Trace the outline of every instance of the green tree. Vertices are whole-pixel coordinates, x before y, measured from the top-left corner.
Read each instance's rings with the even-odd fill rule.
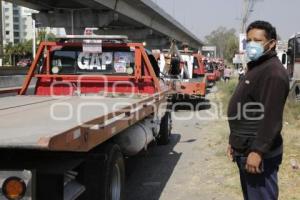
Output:
[[[24,51],[30,54],[32,54],[32,52],[33,40],[31,39],[29,40],[27,40],[23,42],[24,47]]]
[[[237,38],[235,29],[228,29],[224,27],[219,27],[219,28],[211,32],[211,34],[205,37],[207,45],[213,45],[217,47],[217,56],[225,59],[226,61],[231,63],[235,53],[238,51],[238,38]]]
[[[15,65],[17,61],[23,58],[30,58],[32,55],[32,40],[28,40],[20,43],[12,44],[13,43],[8,43],[5,47],[5,62],[6,64]]]
[[[11,43],[7,43],[9,44],[5,45],[4,50],[4,61],[5,65],[13,64],[12,63],[12,57],[14,53],[14,51],[13,44]]]
[[[48,31],[44,28],[39,28],[37,35],[37,44],[38,44],[42,41],[53,41],[57,40],[55,39],[55,35],[54,34],[50,32],[51,33],[47,32]]]
[[[5,47],[4,63],[10,65],[16,65],[16,64],[20,59],[25,58],[31,58],[32,56],[32,46],[33,41],[32,39],[30,40],[26,40],[16,44],[8,43]],[[48,33],[45,29],[41,29],[38,31],[37,40],[36,38],[37,44],[38,46],[41,41],[55,41],[55,35],[51,33]]]

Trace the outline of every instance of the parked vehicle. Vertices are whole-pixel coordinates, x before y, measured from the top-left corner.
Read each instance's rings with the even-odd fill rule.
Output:
[[[172,123],[168,99],[170,88],[159,77],[158,66],[153,66],[151,61],[154,57],[147,53],[142,44],[138,43],[127,43],[127,37],[119,36],[74,35],[61,38],[61,42],[42,42],[24,83],[17,96],[1,98],[0,116],[4,116],[0,122],[0,154],[1,158],[0,175],[0,180],[4,180],[0,196],[10,199],[54,200],[119,200],[123,199],[125,183],[125,157],[134,155],[146,148],[150,142],[155,141],[159,144],[167,144],[171,133]],[[37,79],[34,96],[28,96],[27,91],[32,79]],[[42,65],[37,64],[41,61]]]
[[[30,67],[30,66],[32,62],[30,59],[21,59],[21,60],[17,62],[17,66],[20,67]]]
[[[176,45],[177,44],[173,43],[170,49],[164,51],[161,55],[159,59],[160,70],[166,79],[167,78],[170,86],[174,91],[173,100],[176,101],[186,100],[193,99],[201,99],[205,98],[206,92],[206,78],[204,70],[204,65],[202,61],[202,56],[191,51],[184,51],[178,50]]]
[[[206,59],[205,61],[204,59],[205,67],[206,77],[207,83],[207,87],[213,87],[215,84],[217,80],[217,76],[215,68],[213,64],[210,60]]]
[[[290,95],[295,99],[300,100],[300,49],[298,48],[300,45],[300,33],[297,33],[289,39],[288,43],[287,60],[287,68],[290,80],[291,80],[290,85],[291,90]]]
[[[288,65],[287,60],[287,55],[286,51],[277,51],[277,56],[283,65],[286,70],[287,68],[287,63]]]

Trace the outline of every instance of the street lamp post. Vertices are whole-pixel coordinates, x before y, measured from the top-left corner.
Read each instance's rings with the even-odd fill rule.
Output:
[[[3,21],[2,16],[2,0],[0,0],[0,67],[2,66],[3,60],[3,56],[4,52],[3,45],[4,44],[3,41],[3,23],[2,19]]]
[[[32,58],[35,59],[36,51],[36,23],[35,19],[32,20],[33,32],[32,47]]]

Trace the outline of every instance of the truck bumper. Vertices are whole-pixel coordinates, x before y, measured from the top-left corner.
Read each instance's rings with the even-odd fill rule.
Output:
[[[186,98],[197,99],[197,98],[200,99],[205,97],[206,93],[206,83],[204,82],[177,82],[176,85],[175,94],[174,94],[176,99],[176,96],[181,96]]]

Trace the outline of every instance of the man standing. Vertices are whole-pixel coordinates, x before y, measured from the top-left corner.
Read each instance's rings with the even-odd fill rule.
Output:
[[[231,159],[236,161],[239,168],[241,184],[245,200],[274,200],[278,199],[278,192],[277,175],[282,159],[283,148],[282,146],[283,142],[281,134],[282,126],[282,120],[284,107],[289,90],[289,83],[288,76],[286,71],[277,57],[275,52],[277,36],[276,30],[270,23],[263,21],[255,21],[248,26],[247,31],[247,41],[246,52],[249,59],[247,72],[243,78],[239,83],[230,101],[228,109],[228,118],[230,129],[228,155]]]

